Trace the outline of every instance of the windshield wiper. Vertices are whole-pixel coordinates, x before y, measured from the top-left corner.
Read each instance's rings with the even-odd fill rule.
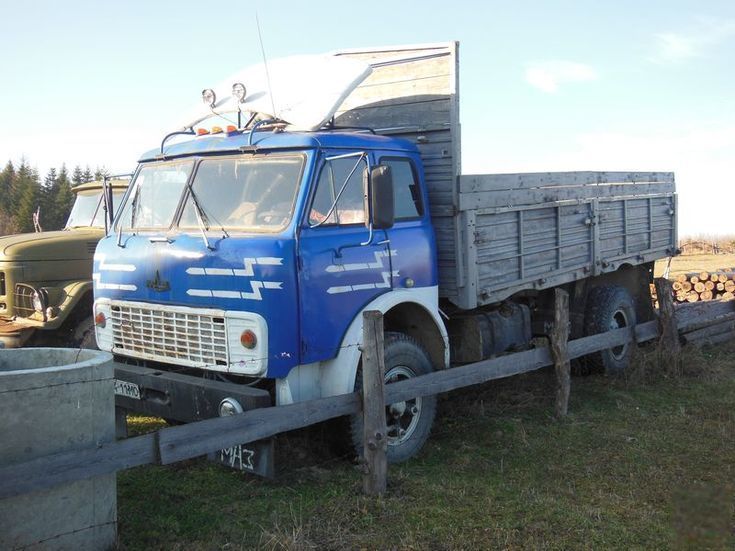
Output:
[[[210,219],[202,207],[190,181],[187,185],[194,207],[199,229],[206,247],[210,250],[214,250],[214,247],[210,245],[206,233],[210,228]],[[223,234],[223,238],[228,238],[229,234],[220,223],[220,229]]]
[[[135,189],[133,197],[131,201],[131,229],[134,229],[135,216],[138,204],[139,197],[141,186],[137,185]],[[121,241],[122,235],[122,225],[123,227],[122,212],[120,218],[118,225],[117,240],[117,246],[122,248],[124,246]]]

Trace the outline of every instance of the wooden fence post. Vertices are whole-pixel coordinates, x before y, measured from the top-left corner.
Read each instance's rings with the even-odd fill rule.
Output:
[[[569,296],[567,292],[558,288],[555,291],[554,310],[554,322],[550,337],[551,350],[556,374],[557,386],[555,408],[555,414],[558,419],[567,415],[570,390],[570,362],[567,344],[569,335]]]
[[[667,279],[658,277],[655,281],[655,285],[659,307],[659,326],[660,330],[659,353],[659,360],[668,363],[673,362],[674,365],[678,366],[680,360],[679,356],[680,352],[680,343],[673,300],[673,290],[671,282]]]
[[[387,432],[385,410],[384,379],[385,367],[384,363],[383,320],[382,313],[378,311],[364,311],[363,316],[362,374],[363,392],[363,415],[364,425],[363,444],[364,465],[363,488],[366,495],[383,495],[387,486],[387,459],[386,455],[387,443],[386,436]]]

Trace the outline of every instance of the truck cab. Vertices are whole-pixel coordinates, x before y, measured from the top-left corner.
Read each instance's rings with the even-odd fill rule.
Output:
[[[414,304],[430,315],[438,309],[437,275],[434,236],[428,212],[420,159],[416,146],[404,140],[353,132],[286,133],[269,130],[258,132],[249,146],[249,132],[206,136],[169,148],[165,159],[157,159],[155,151],[144,155],[113,230],[98,245],[94,266],[96,309],[99,348],[147,361],[212,371],[231,377],[266,378],[278,381],[277,402],[282,403],[351,391],[355,373],[341,373],[339,382],[326,364],[340,356],[354,355],[355,343],[345,338],[358,314],[392,291],[391,300]],[[378,167],[386,167],[391,175],[395,221],[390,228],[375,228],[368,190]]]
[[[91,318],[92,294],[92,259],[97,242],[105,235],[106,202],[103,196],[104,182],[99,181],[80,184],[71,189],[77,195],[64,230],[11,235],[0,238],[0,347],[10,348],[23,346],[33,337],[36,344],[61,346],[85,344],[91,346],[93,334]],[[130,180],[116,177],[107,182],[108,197],[114,206],[119,204]]]

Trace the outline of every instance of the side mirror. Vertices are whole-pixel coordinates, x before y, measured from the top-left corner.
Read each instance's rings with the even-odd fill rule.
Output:
[[[370,176],[370,200],[372,208],[372,224],[374,229],[390,229],[394,224],[394,195],[392,175],[390,167],[386,165],[379,165],[371,169]]]

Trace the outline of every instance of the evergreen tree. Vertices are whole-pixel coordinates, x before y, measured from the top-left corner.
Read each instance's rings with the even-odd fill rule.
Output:
[[[57,213],[58,227],[61,228],[65,225],[72,207],[75,199],[75,195],[71,190],[72,183],[69,179],[67,170],[65,165],[62,165],[57,177],[58,191],[56,196],[55,209]]]
[[[84,180],[83,173],[79,165],[78,165],[74,167],[72,175],[71,181],[74,186],[76,186],[82,183],[84,183]]]
[[[56,208],[56,198],[58,191],[57,173],[55,168],[51,168],[45,178],[41,188],[40,201],[41,208],[40,213],[40,224],[45,231],[49,231],[59,229]]]
[[[40,185],[37,172],[28,165],[25,159],[21,159],[21,164],[18,169],[16,181],[16,197],[15,222],[20,232],[30,232],[34,231],[33,216],[39,206],[40,194]]]
[[[8,213],[12,213],[14,208],[16,172],[12,162],[8,161],[5,167],[0,174],[0,212]]]
[[[91,171],[89,166],[87,165],[82,175],[82,179],[84,183],[91,182],[94,180],[94,175]]]
[[[109,177],[110,176],[110,172],[104,166],[102,167],[97,167],[97,168],[94,175],[94,180],[97,181],[102,181],[105,177]]]

